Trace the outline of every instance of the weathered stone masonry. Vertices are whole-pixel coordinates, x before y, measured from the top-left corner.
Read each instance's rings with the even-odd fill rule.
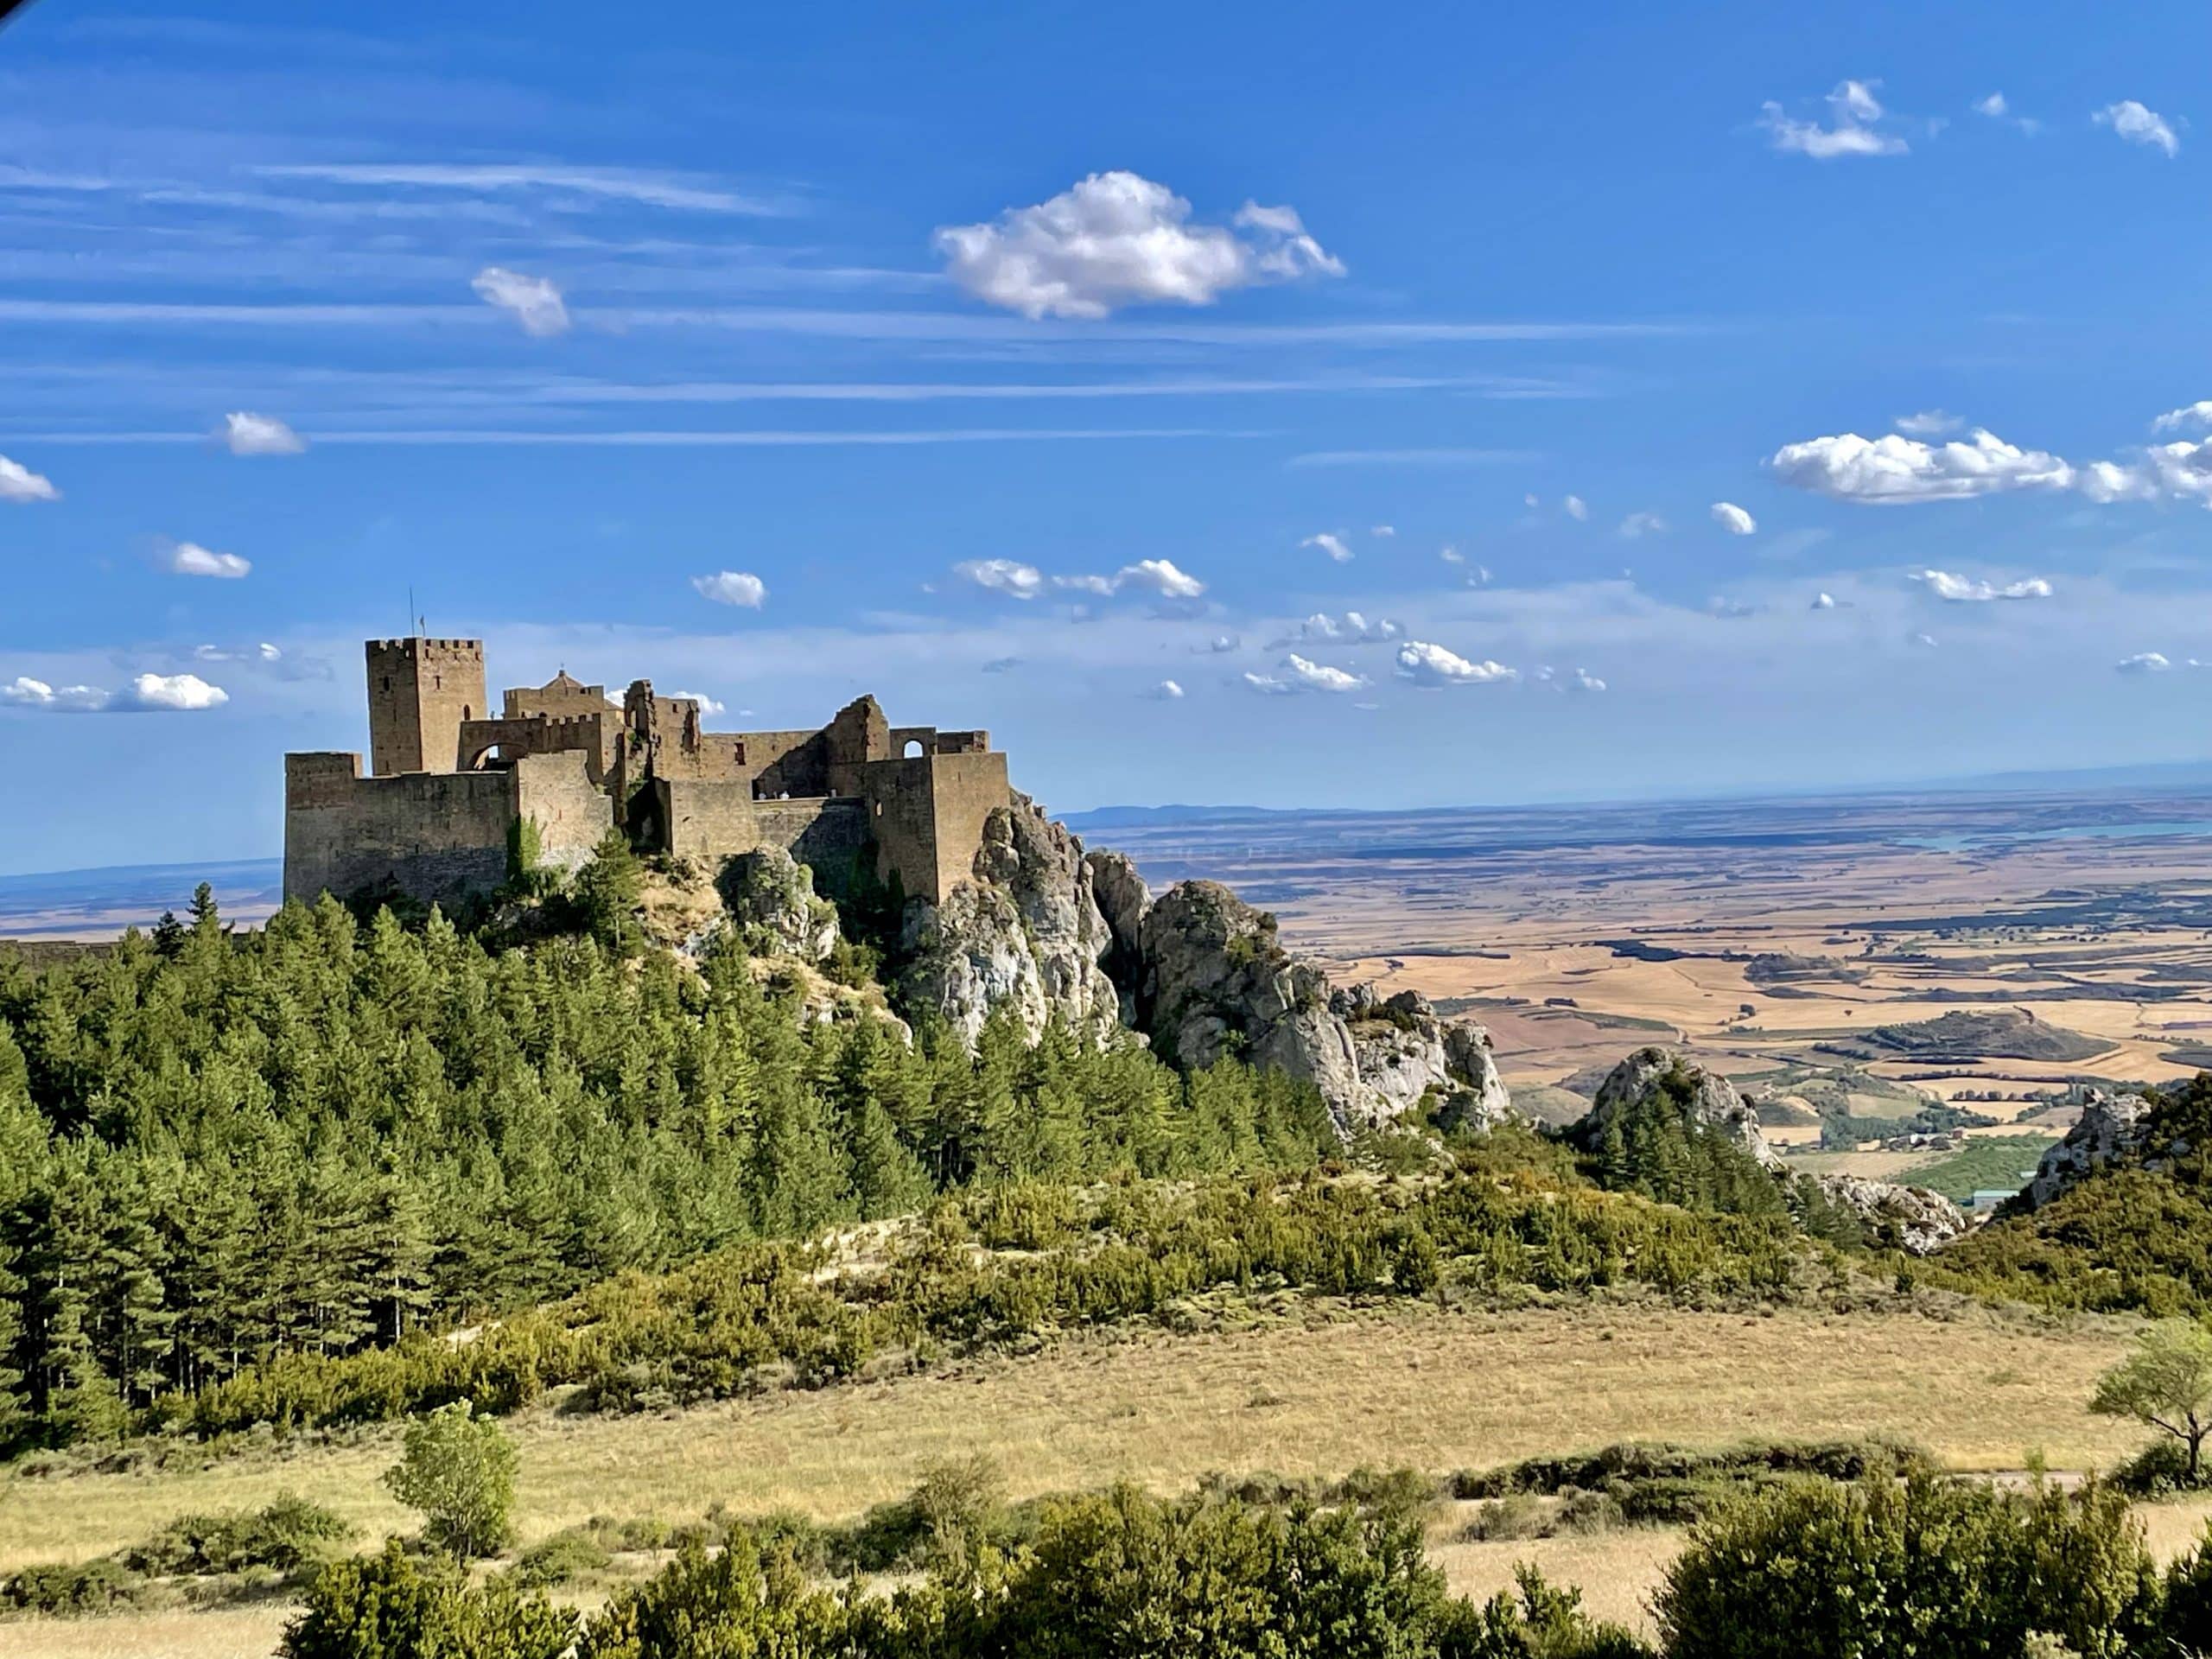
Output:
[[[542,864],[573,870],[617,823],[642,850],[677,854],[710,862],[773,845],[822,869],[842,869],[872,848],[878,877],[935,905],[970,874],[989,810],[1011,803],[1006,760],[982,731],[891,727],[873,696],[861,697],[818,729],[724,734],[704,731],[696,700],[657,696],[647,681],[632,682],[618,708],[603,690],[561,674],[543,687],[507,690],[495,714],[489,704],[480,641],[420,639],[372,640],[365,645],[372,773],[353,753],[296,753],[286,757],[286,896],[396,896],[450,906],[491,893],[504,879],[515,826],[533,823]]]

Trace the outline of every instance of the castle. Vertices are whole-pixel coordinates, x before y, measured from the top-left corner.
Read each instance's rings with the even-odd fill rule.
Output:
[[[723,733],[705,731],[697,699],[656,696],[649,681],[632,681],[619,704],[562,671],[543,687],[506,690],[496,714],[489,703],[481,641],[416,637],[365,643],[371,770],[364,776],[358,753],[297,753],[286,755],[284,893],[287,899],[401,897],[453,907],[489,894],[506,879],[516,852],[531,845],[540,866],[573,871],[614,827],[639,849],[717,863],[733,855],[778,846],[826,874],[855,870],[872,858],[875,877],[935,904],[969,874],[990,810],[1011,803],[1005,754],[990,748],[987,732],[891,727],[873,696],[859,697],[819,729]]]

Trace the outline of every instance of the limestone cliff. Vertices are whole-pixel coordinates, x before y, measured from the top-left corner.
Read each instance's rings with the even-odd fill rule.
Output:
[[[747,950],[756,955],[785,954],[816,966],[829,960],[839,940],[836,907],[816,894],[811,870],[780,848],[772,847],[735,856],[727,862],[717,885],[730,922]]]
[[[1093,892],[1091,873],[1077,838],[1020,794],[1012,807],[995,809],[987,820],[970,880],[952,888],[941,906],[912,900],[903,920],[898,994],[907,1008],[939,1014],[971,1044],[993,1009],[1010,1006],[1033,1041],[1056,1014],[1074,1031],[1092,1039],[1109,1035],[1122,1024],[1121,998],[1102,963],[1114,941]]]
[[[2154,1172],[2164,1166],[2168,1157],[2187,1152],[2186,1143],[2177,1142],[2163,1149],[2152,1146],[2149,1103],[2141,1096],[2133,1094],[2113,1097],[2100,1091],[2088,1096],[2079,1119],[2060,1142],[2046,1150],[2024,1196],[2030,1208],[2042,1208],[2094,1172],[2117,1164],[2132,1164]]]

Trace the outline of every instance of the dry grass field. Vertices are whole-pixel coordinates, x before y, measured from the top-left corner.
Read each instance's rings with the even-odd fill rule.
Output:
[[[1442,1471],[1636,1438],[1715,1446],[1749,1438],[1912,1437],[1959,1469],[2013,1469],[2037,1447],[2060,1470],[2109,1465],[2133,1447],[2136,1433],[2084,1410],[2094,1376],[2125,1346],[2126,1326],[2109,1321],[2045,1322],[1974,1312],[1947,1322],[1913,1315],[1728,1314],[1590,1307],[1475,1314],[1427,1308],[1347,1312],[1216,1334],[1073,1340],[1039,1354],[871,1383],[625,1419],[530,1413],[515,1424],[523,1452],[519,1523],[527,1540],[597,1515],[692,1519],[718,1502],[741,1515],[785,1507],[832,1519],[904,1493],[930,1462],[980,1452],[997,1461],[1014,1497],[1131,1480],[1163,1491],[1185,1489],[1208,1471],[1337,1476],[1363,1465]],[[376,1478],[394,1457],[392,1435],[377,1433],[350,1443],[253,1451],[197,1469],[10,1480],[0,1487],[0,1572],[34,1560],[81,1559],[136,1539],[185,1511],[255,1504],[289,1490],[333,1507],[373,1536],[407,1524]],[[0,1649],[21,1656],[267,1654],[283,1610],[260,1608],[0,1626]],[[1439,1560],[1464,1589],[1501,1588],[1522,1558],[1585,1584],[1607,1613],[1626,1617],[1675,1546],[1667,1534],[1643,1532],[1512,1545],[1459,1543],[1448,1520],[1438,1531]]]

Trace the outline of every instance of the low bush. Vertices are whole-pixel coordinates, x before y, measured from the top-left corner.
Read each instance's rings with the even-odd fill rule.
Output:
[[[524,1549],[510,1572],[516,1583],[524,1588],[550,1588],[565,1585],[611,1567],[613,1559],[609,1551],[586,1530],[569,1528]]]
[[[279,1653],[286,1659],[558,1659],[569,1653],[575,1634],[576,1616],[499,1575],[472,1587],[456,1569],[442,1560],[417,1561],[392,1541],[378,1555],[330,1565],[313,1580],[301,1615],[287,1628]]]
[[[284,1495],[259,1510],[180,1516],[143,1542],[118,1553],[120,1564],[137,1573],[151,1577],[225,1575],[262,1567],[288,1575],[321,1560],[354,1529],[334,1512],[295,1496]]]
[[[46,1564],[27,1567],[0,1583],[0,1608],[52,1616],[75,1617],[111,1611],[136,1605],[143,1599],[148,1588],[143,1577],[111,1558],[105,1557],[80,1564]]]

